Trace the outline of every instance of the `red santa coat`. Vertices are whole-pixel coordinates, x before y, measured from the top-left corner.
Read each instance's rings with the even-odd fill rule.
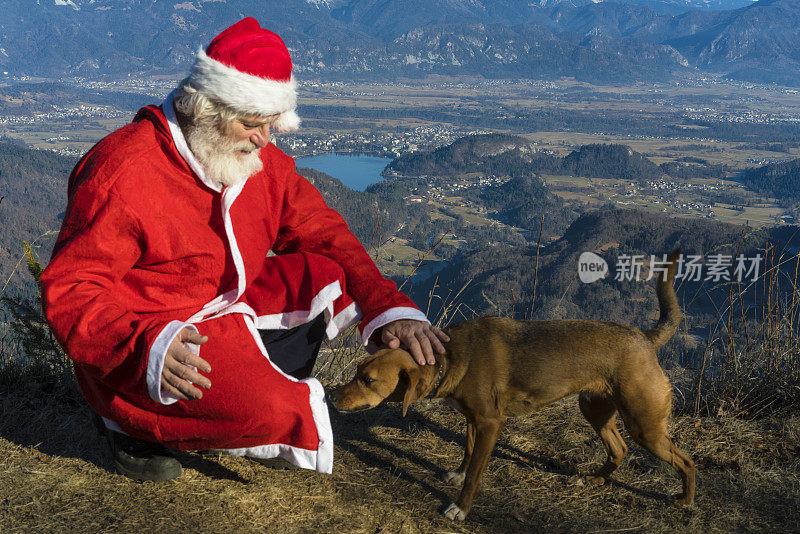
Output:
[[[57,338],[74,362],[77,380],[89,405],[127,434],[180,449],[225,449],[234,454],[268,458],[281,456],[302,467],[331,472],[333,443],[323,388],[316,379],[296,380],[272,365],[257,329],[291,328],[324,313],[329,338],[361,319],[361,333],[365,341],[378,327],[400,317],[426,320],[423,314],[383,276],[338,213],[327,207],[317,190],[295,171],[293,159],[270,144],[260,152],[264,169],[238,185],[222,188],[208,181],[186,145],[170,105],[140,109],[133,122],[103,139],[80,161],[70,177],[66,215],[49,264],[42,275],[45,314]],[[180,330],[187,326],[210,338],[202,347],[193,347],[211,366],[211,389],[194,401],[180,401],[160,389],[165,350]]]

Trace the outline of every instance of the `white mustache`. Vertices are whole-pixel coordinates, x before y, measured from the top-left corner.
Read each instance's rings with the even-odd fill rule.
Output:
[[[259,146],[251,142],[246,142],[248,143],[243,143],[232,148],[232,151],[236,152],[240,151],[250,153],[260,149]]]
[[[201,124],[188,130],[186,134],[188,144],[195,156],[204,168],[206,175],[210,180],[225,185],[235,185],[262,169],[262,163],[259,156],[261,147],[249,140],[241,140],[233,141],[221,132],[215,125]]]

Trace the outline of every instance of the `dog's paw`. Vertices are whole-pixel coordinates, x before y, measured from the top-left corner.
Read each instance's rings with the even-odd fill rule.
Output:
[[[451,503],[447,509],[442,513],[447,519],[463,521],[465,519],[466,515],[455,503]]]
[[[459,485],[463,483],[465,477],[465,473],[460,472],[456,471],[448,471],[442,476],[442,480],[447,483],[454,485]]]
[[[678,494],[672,496],[669,498],[670,502],[676,505],[688,506],[694,504],[694,499],[688,497],[683,494]]]

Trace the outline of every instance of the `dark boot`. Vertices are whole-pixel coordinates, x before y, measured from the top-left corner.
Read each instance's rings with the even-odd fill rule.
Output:
[[[176,478],[182,474],[182,468],[180,462],[174,457],[169,449],[159,444],[139,440],[118,432],[106,428],[99,416],[95,415],[95,423],[102,434],[106,437],[114,463],[116,472],[133,479],[145,481],[166,481]]]

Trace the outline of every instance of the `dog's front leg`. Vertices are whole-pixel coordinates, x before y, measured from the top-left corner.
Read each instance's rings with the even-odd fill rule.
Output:
[[[504,423],[502,419],[479,417],[474,421],[475,433],[474,448],[467,467],[464,484],[457,504],[453,503],[443,512],[448,519],[464,520],[470,508],[475,495],[479,487],[482,476],[498,438],[501,429]]]
[[[475,424],[467,420],[467,426],[466,441],[465,445],[464,456],[461,464],[456,471],[447,471],[443,476],[444,481],[453,485],[459,485],[463,483],[466,471],[472,455],[475,441]]]

